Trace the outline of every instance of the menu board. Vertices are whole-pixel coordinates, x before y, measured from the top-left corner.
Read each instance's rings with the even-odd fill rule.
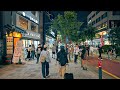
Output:
[[[13,61],[14,63],[18,63],[19,61],[20,58],[22,62],[24,60],[24,56],[23,51],[24,50],[23,45],[23,43],[20,39],[16,44],[16,46],[14,50]]]
[[[6,39],[7,43],[7,56],[9,54],[13,54],[13,37],[7,37],[7,41]]]

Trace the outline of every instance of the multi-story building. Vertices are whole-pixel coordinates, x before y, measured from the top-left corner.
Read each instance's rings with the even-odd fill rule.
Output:
[[[8,55],[13,55],[14,49],[16,45],[16,42],[21,39],[23,42],[23,44],[24,48],[30,46],[28,45],[34,44],[37,49],[37,46],[40,42],[40,12],[38,11],[1,11],[0,14],[0,25],[1,23],[0,28],[1,26],[0,31],[0,36],[1,42],[5,43],[4,44],[3,48],[4,50],[0,49],[4,52],[1,54],[5,56]],[[12,29],[13,27],[14,29],[14,30]]]
[[[92,25],[92,26],[97,28],[99,30],[98,33],[99,35],[103,36],[104,42],[104,44],[109,44],[109,42],[107,38],[109,30],[112,28],[120,26],[120,11],[92,11],[87,17],[87,21],[88,25]],[[99,38],[95,40],[99,42],[100,42],[100,38],[99,40],[100,37],[97,37]]]

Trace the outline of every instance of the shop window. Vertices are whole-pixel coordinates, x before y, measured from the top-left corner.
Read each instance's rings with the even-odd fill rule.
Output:
[[[31,24],[31,31],[37,32],[38,30],[38,26],[36,24],[32,23]]]
[[[24,18],[20,16],[19,15],[18,25],[19,27],[25,30],[29,29],[28,28],[28,21]]]

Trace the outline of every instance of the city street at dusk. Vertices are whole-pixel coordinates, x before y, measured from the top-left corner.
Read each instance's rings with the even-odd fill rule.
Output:
[[[0,79],[120,79],[120,11],[0,11]]]

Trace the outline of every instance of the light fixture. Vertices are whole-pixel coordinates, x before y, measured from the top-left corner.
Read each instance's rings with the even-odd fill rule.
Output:
[[[23,16],[25,16],[25,12],[22,12]]]

